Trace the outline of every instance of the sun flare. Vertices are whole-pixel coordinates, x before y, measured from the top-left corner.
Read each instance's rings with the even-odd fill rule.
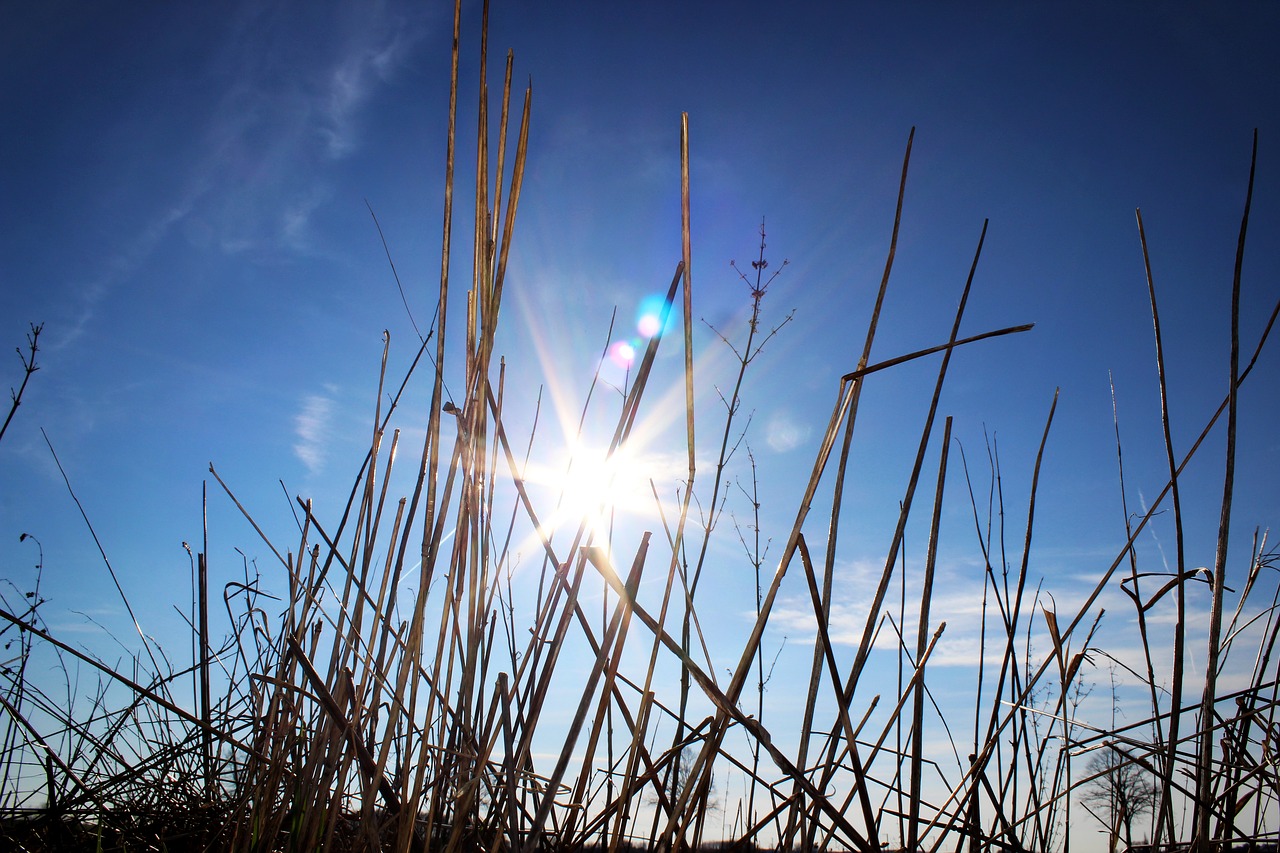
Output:
[[[658,455],[632,451],[624,447],[611,454],[604,448],[579,444],[567,449],[547,465],[529,469],[525,481],[542,496],[542,504],[537,506],[542,536],[562,542],[581,528],[583,532],[581,543],[607,546],[614,533],[637,520],[651,530],[659,517],[654,496],[655,484],[660,488],[667,479],[668,467]]]

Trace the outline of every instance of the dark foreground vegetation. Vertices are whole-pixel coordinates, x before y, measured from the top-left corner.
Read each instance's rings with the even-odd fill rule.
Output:
[[[657,531],[607,549],[587,522],[553,542],[525,482],[526,446],[504,424],[504,367],[494,349],[526,153],[530,95],[513,105],[509,57],[492,140],[487,89],[480,94],[472,280],[464,290],[467,315],[461,361],[441,319],[410,369],[434,370],[421,453],[396,455],[400,432],[390,426],[409,378],[381,374],[371,444],[345,506],[320,508],[299,500],[300,536],[288,544],[263,541],[289,580],[285,600],[271,596],[255,569],[219,591],[207,591],[204,553],[193,554],[202,593],[192,619],[195,653],[190,666],[159,657],[144,637],[135,660],[111,666],[49,632],[38,585],[2,602],[0,636],[7,650],[0,682],[0,848],[16,850],[648,851],[657,850],[1063,850],[1103,825],[1115,849],[1274,850],[1278,823],[1275,556],[1260,533],[1233,589],[1225,583],[1238,398],[1277,315],[1257,342],[1234,339],[1220,407],[1202,426],[1228,436],[1217,563],[1193,570],[1181,550],[1180,470],[1201,445],[1176,449],[1165,427],[1169,480],[1077,611],[1061,613],[1034,594],[1029,555],[1040,457],[1035,459],[1022,550],[1002,565],[986,515],[986,651],[971,711],[972,742],[950,759],[926,751],[926,719],[934,719],[925,668],[943,630],[930,617],[938,512],[948,474],[949,423],[935,418],[953,350],[1029,327],[960,335],[971,273],[948,335],[927,351],[873,362],[871,352],[894,259],[902,202],[901,190],[881,285],[856,366],[841,379],[793,526],[775,537],[776,571],[761,580],[756,623],[728,676],[710,666],[697,616],[701,573],[713,527],[696,508],[722,506],[724,465],[735,441],[738,386],[729,394],[718,466],[698,473],[690,443],[687,478]],[[828,636],[840,502],[861,392],[881,371],[927,355],[939,366],[900,516],[852,658]],[[1118,585],[1135,608],[1140,656],[1125,666],[1151,692],[1147,712],[1109,730],[1081,729],[1072,721],[1105,590]],[[800,733],[771,731],[762,706],[763,634],[787,573],[809,589],[816,631],[812,673]],[[899,635],[903,690],[855,705],[913,511],[933,518],[915,637]],[[625,391],[609,452],[627,447],[660,347],[685,347],[684,399],[693,400],[687,134],[682,126],[684,237],[663,310],[683,315],[684,341],[649,340]],[[535,537],[544,580],[531,614],[510,599],[511,545],[521,530]],[[1172,519],[1180,547],[1167,572],[1140,567],[1133,545],[1157,512]],[[763,241],[748,279],[755,308],[740,357],[742,372],[771,335],[758,312],[770,282]],[[1203,623],[1205,672],[1193,686],[1185,669],[1188,622]],[[458,297],[446,235],[438,317]],[[28,663],[50,655],[68,680],[54,689]],[[417,466],[404,497],[387,494],[394,464]],[[748,779],[744,802],[726,802],[719,772]],[[226,612],[233,628],[221,642],[209,636],[209,612]],[[1186,613],[1191,585],[1210,590],[1208,613]],[[586,612],[583,590],[607,586],[603,612]],[[810,520],[810,507],[820,489],[834,507],[829,518]],[[37,366],[38,328],[24,357],[23,389]],[[1148,282],[1158,353],[1163,352],[1155,283]],[[589,663],[569,674],[557,668],[570,648]],[[641,649],[639,669],[622,669],[624,643]],[[1225,690],[1217,680],[1231,661],[1244,677]],[[455,115],[450,115],[448,178],[452,187]],[[235,502],[234,490],[211,469],[214,486]],[[1171,649],[1172,672],[1158,668],[1162,649]],[[456,377],[452,400],[443,392],[445,371]],[[1238,317],[1240,261],[1231,298]],[[911,141],[901,171],[905,190]]]

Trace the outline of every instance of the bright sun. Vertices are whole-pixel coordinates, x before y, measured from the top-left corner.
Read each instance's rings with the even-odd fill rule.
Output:
[[[580,524],[585,526],[582,544],[606,545],[616,525],[626,518],[645,517],[647,526],[658,516],[651,481],[662,483],[663,477],[662,466],[656,458],[647,458],[623,448],[610,457],[606,449],[580,445],[564,452],[559,464],[528,471],[525,479],[542,494],[542,503],[535,503],[544,535],[561,543],[575,534]]]

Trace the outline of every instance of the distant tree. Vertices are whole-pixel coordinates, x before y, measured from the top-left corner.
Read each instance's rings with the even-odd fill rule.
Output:
[[[689,746],[684,746],[680,751],[678,759],[671,768],[675,776],[673,785],[669,783],[664,789],[670,803],[674,803],[681,795],[689,782],[692,769],[697,753],[695,749]],[[717,790],[714,772],[707,787],[707,800],[704,811],[713,812],[719,809],[719,801],[713,796]],[[656,806],[661,802],[655,793],[649,801]]]
[[[1153,775],[1146,769],[1128,759],[1113,747],[1106,747],[1091,759],[1086,768],[1089,776],[1100,774],[1087,785],[1081,803],[1109,830],[1112,850],[1120,836],[1127,847],[1132,847],[1135,823],[1143,814],[1152,812],[1156,802],[1157,790]]]

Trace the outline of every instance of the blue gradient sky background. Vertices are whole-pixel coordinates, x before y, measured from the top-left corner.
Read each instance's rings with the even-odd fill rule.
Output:
[[[679,113],[691,115],[694,313],[736,341],[746,326],[747,290],[727,262],[753,259],[763,216],[773,269],[790,260],[764,301],[766,325],[795,314],[750,370],[744,393],[774,558],[784,540],[842,374],[854,367],[884,262],[907,132],[917,127],[897,259],[873,360],[943,342],[985,218],[991,223],[961,334],[1034,321],[1035,331],[957,352],[942,404],[973,467],[985,478],[984,432],[998,438],[1016,550],[1032,461],[1055,388],[1062,388],[1042,477],[1032,577],[1045,577],[1064,611],[1124,542],[1108,375],[1116,381],[1131,511],[1165,484],[1151,329],[1134,209],[1142,207],[1165,326],[1176,447],[1184,452],[1226,392],[1231,274],[1255,127],[1261,143],[1242,293],[1242,348],[1249,353],[1280,290],[1280,61],[1280,6],[1199,4],[911,4],[575,4],[495,3],[490,34],[492,80],[513,47],[517,85],[533,80],[533,126],[498,350],[509,359],[509,430],[527,435],[538,384],[563,423],[574,423],[616,306],[621,336],[644,298],[666,287],[679,254]],[[101,643],[85,612],[128,639],[118,599],[39,430],[45,429],[149,633],[186,648],[173,606],[188,601],[188,559],[180,544],[200,540],[200,489],[210,460],[283,548],[297,535],[280,483],[336,514],[367,446],[383,330],[391,332],[391,376],[407,367],[418,343],[366,207],[376,210],[418,326],[426,328],[436,301],[448,75],[449,3],[319,4],[29,4],[0,11],[0,343],[20,345],[29,322],[45,322],[38,372],[0,449],[0,575],[25,590],[37,556],[24,532],[43,542],[48,619],[59,630]],[[933,360],[900,369],[867,386],[853,465],[833,631],[847,640],[860,628],[865,579],[879,574],[937,365]],[[1233,570],[1243,570],[1250,534],[1280,518],[1275,351],[1266,351],[1242,395]],[[937,617],[955,623],[936,660],[952,664],[958,696],[976,645],[972,610],[980,590],[970,514],[954,462]],[[713,647],[731,667],[752,617],[750,571],[726,522],[710,573]],[[1188,474],[1191,565],[1212,565],[1224,432],[1217,430]],[[734,366],[707,327],[699,325],[699,479],[708,487],[722,412],[716,393]],[[210,550],[215,582],[240,575],[240,551],[262,560],[266,549],[211,482]],[[787,671],[808,672],[807,601],[798,578],[789,578],[767,644]],[[684,416],[654,395],[646,464],[673,494],[684,451],[654,425]],[[465,6],[460,139],[473,139],[478,4]],[[460,143],[456,234],[467,234],[470,141]],[[545,410],[537,447],[557,467],[561,429]],[[402,415],[409,449],[423,426],[424,385]],[[679,348],[668,347],[654,380],[678,391]],[[1156,571],[1172,530],[1157,524],[1143,549]],[[781,676],[771,691],[783,717],[795,705]],[[22,365],[11,354],[0,377],[16,387]],[[918,528],[906,556],[918,566],[926,543]],[[1114,618],[1129,619],[1117,589]],[[741,454],[730,476],[749,477]],[[826,527],[818,506],[811,541]]]

